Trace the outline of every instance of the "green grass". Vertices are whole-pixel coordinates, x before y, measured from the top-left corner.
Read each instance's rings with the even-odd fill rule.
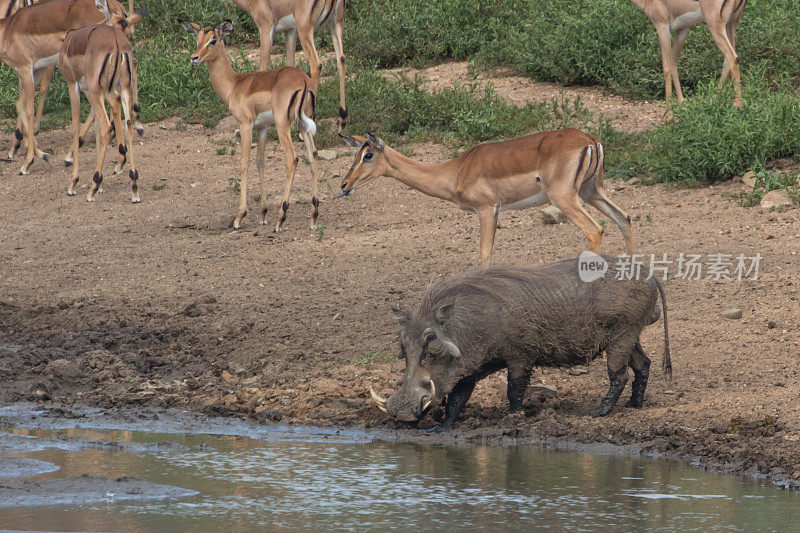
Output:
[[[755,172],[755,184],[752,190],[742,193],[738,198],[738,203],[745,207],[751,207],[759,204],[763,197],[769,192],[776,190],[786,190],[792,200],[796,203],[800,203],[800,173],[794,173],[782,174],[777,171],[763,171]]]
[[[440,0],[433,2],[414,0],[349,0],[344,50],[355,60],[374,66],[391,67],[410,63],[419,66],[451,59],[474,59],[485,65],[509,65],[534,78],[572,84],[602,84],[629,96],[644,98],[663,97],[663,77],[656,32],[646,16],[628,0]],[[800,34],[796,31],[800,13],[800,4],[795,0],[761,0],[749,2],[737,31],[737,48],[744,69],[761,68],[768,73],[787,73],[796,78],[800,77]],[[722,56],[702,23],[691,30],[679,64],[680,77],[688,95],[699,83],[717,78],[721,72]]]
[[[750,170],[761,170],[770,159],[800,154],[800,100],[790,79],[774,79],[770,84],[761,73],[755,72],[744,79],[744,109],[731,107],[732,89],[720,92],[713,83],[701,85],[696,96],[682,104],[671,107],[675,121],[657,127],[654,131],[645,133],[639,140],[640,144],[634,151],[631,164],[637,165],[655,181],[675,181],[685,183],[699,183],[727,179]]]
[[[375,71],[362,70],[347,82],[348,108],[352,109],[348,122],[348,130],[361,135],[368,131],[381,135],[387,141],[403,140],[409,142],[430,141],[443,141],[452,146],[471,145],[486,141],[512,137],[526,132],[567,127],[575,127],[600,134],[609,133],[610,128],[604,118],[588,111],[579,100],[556,100],[518,108],[506,102],[489,86],[482,88],[476,84],[458,85],[443,91],[428,91],[422,80],[400,76],[388,78]],[[323,117],[333,116],[338,105],[336,80],[332,79],[321,84],[318,114]],[[339,142],[334,138],[332,126],[319,133],[321,143]]]

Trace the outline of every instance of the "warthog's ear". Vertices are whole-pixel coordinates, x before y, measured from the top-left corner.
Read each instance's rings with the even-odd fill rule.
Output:
[[[412,316],[410,311],[394,307],[391,308],[393,312],[395,320],[399,325],[404,326],[409,322]]]
[[[343,133],[339,133],[340,138],[350,147],[359,148],[362,146],[363,142],[359,142],[358,140],[351,136],[347,134]]]
[[[367,133],[366,136],[368,141],[379,151],[383,151],[385,147],[384,141],[379,138],[371,133]]]
[[[440,307],[439,308],[436,313],[436,318],[439,324],[443,325],[451,318],[454,307],[454,304],[447,304]]]

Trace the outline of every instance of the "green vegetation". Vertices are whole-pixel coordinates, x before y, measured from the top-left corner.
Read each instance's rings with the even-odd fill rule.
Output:
[[[626,135],[613,131],[603,116],[589,112],[580,100],[554,100],[519,108],[506,102],[490,87],[474,82],[430,92],[422,80],[382,73],[377,68],[410,65],[421,66],[450,59],[468,59],[477,67],[509,65],[532,77],[566,83],[601,84],[632,97],[662,98],[663,84],[656,34],[646,17],[628,0],[349,0],[344,46],[348,61],[348,131],[358,135],[370,130],[394,143],[425,141],[445,142],[456,151],[480,142],[504,139],[537,130],[576,127],[601,136],[606,144],[608,175],[625,178],[643,174],[655,180],[694,183],[726,179],[749,170],[762,170],[770,159],[800,154],[800,102],[796,93],[800,76],[800,35],[796,30],[800,7],[796,0],[759,0],[750,2],[737,32],[737,45],[742,61],[745,109],[733,109],[730,86],[721,92],[715,87],[723,59],[703,24],[691,30],[679,67],[688,102],[670,107],[675,120],[643,134]],[[250,72],[258,67],[245,57],[244,46],[256,48],[259,35],[250,17],[228,0],[139,0],[136,5],[150,14],[137,26],[134,42],[139,69],[141,116],[146,123],[175,115],[210,127],[228,111],[212,90],[205,67],[190,67],[189,57],[194,48],[194,38],[179,26],[177,17],[212,25],[230,17],[236,27],[230,48],[237,51],[235,69]],[[338,85],[334,76],[323,81],[318,96],[318,146],[323,147],[338,143],[333,119],[338,108]],[[69,123],[69,101],[63,79],[57,74],[48,96],[43,128]],[[6,118],[16,116],[17,75],[4,67],[0,71],[0,110]],[[317,39],[327,50],[331,49],[327,31],[319,31]],[[237,153],[234,146],[217,148],[220,155]],[[323,67],[326,74],[336,71],[330,58]],[[276,50],[283,51],[283,35],[276,35]]]
[[[345,48],[352,58],[373,66],[389,67],[412,63],[418,66],[450,59],[474,59],[484,65],[509,65],[534,78],[572,84],[602,84],[629,96],[644,98],[663,97],[663,77],[656,33],[646,16],[628,0],[438,0],[432,3],[413,0],[349,0]],[[749,2],[737,30],[737,50],[746,68],[759,68],[768,73],[781,72],[800,77],[800,35],[796,30],[800,14],[800,4],[795,0],[761,0]],[[681,80],[689,95],[698,83],[717,78],[721,72],[722,56],[703,24],[691,30],[679,66]]]
[[[743,110],[731,107],[732,89],[720,92],[713,83],[701,84],[696,95],[683,104],[671,107],[675,120],[643,135],[647,143],[636,152],[632,163],[637,164],[656,181],[677,181],[685,183],[694,183],[727,179],[750,170],[761,170],[769,159],[800,154],[800,101],[790,80],[774,80],[770,84],[760,72],[753,72],[744,78],[744,97],[746,105]]]
[[[738,201],[743,207],[751,207],[759,204],[764,195],[769,192],[775,190],[786,189],[792,199],[796,203],[800,203],[800,174],[796,173],[783,174],[773,171],[760,171],[755,173],[755,185],[752,191],[743,193],[739,196]]]

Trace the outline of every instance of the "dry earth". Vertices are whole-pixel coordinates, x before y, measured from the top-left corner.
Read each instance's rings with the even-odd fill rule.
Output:
[[[255,217],[256,169],[251,163],[251,213],[238,233],[227,228],[239,194],[228,185],[238,166],[238,155],[218,154],[217,149],[231,146],[232,134],[169,121],[147,126],[143,144],[135,147],[141,178],[142,204],[131,205],[128,179],[108,174],[97,203],[65,195],[70,172],[59,163],[69,138],[64,129],[41,133],[41,144],[55,153],[52,165],[37,161],[30,176],[16,175],[21,162],[2,163],[0,175],[0,401],[27,400],[69,405],[180,407],[212,414],[239,414],[266,421],[281,419],[301,423],[396,427],[367,400],[369,385],[388,395],[402,371],[389,306],[416,307],[430,281],[463,271],[477,263],[477,220],[453,206],[422,195],[386,178],[344,200],[333,200],[340,176],[351,164],[344,147],[335,161],[322,163],[320,230],[308,230],[310,172],[301,164],[283,233],[270,232],[283,186],[283,159],[275,143],[268,150],[270,226],[259,226]],[[642,450],[701,458],[705,464],[800,481],[800,300],[800,211],[766,212],[738,206],[730,197],[743,189],[739,183],[683,189],[611,181],[608,193],[634,216],[637,245],[644,254],[762,254],[759,279],[750,281],[672,280],[667,283],[675,381],[670,383],[654,370],[643,410],[616,408],[608,418],[594,419],[587,415],[608,388],[604,365],[596,361],[585,374],[549,369],[534,376],[558,387],[556,399],[528,398],[526,414],[509,415],[492,376],[480,385],[456,429],[463,435],[621,444],[642,443]],[[495,249],[497,262],[539,264],[575,255],[586,243],[573,225],[543,225],[536,210],[503,213]],[[662,328],[657,324],[645,330],[642,343],[656,361],[662,356]],[[409,147],[422,160],[433,162],[446,158],[450,150],[432,144]],[[602,244],[605,252],[620,253],[625,249],[617,228],[610,228]],[[93,151],[84,147],[82,184],[90,180]],[[733,307],[744,310],[741,320],[724,319],[722,312]],[[657,105],[641,120],[655,120]],[[600,110],[614,100],[598,102]],[[0,144],[7,151],[9,135]]]

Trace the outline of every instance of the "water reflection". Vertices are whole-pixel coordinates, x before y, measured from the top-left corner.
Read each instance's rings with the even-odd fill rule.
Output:
[[[151,448],[148,452],[52,449],[21,454],[61,465],[60,472],[39,476],[39,480],[87,473],[109,477],[142,476],[154,482],[198,490],[201,495],[181,500],[89,505],[77,508],[59,507],[0,509],[1,527],[21,529],[147,531],[155,530],[188,531],[269,529],[360,530],[430,528],[495,531],[542,527],[596,530],[605,527],[660,530],[778,530],[800,520],[799,496],[740,479],[709,474],[672,461],[546,451],[530,448],[377,443],[364,444],[293,441],[262,441],[249,438],[91,430],[63,430],[56,433],[79,437],[137,442],[175,441],[186,447]],[[52,436],[54,431],[30,431],[34,434]]]

